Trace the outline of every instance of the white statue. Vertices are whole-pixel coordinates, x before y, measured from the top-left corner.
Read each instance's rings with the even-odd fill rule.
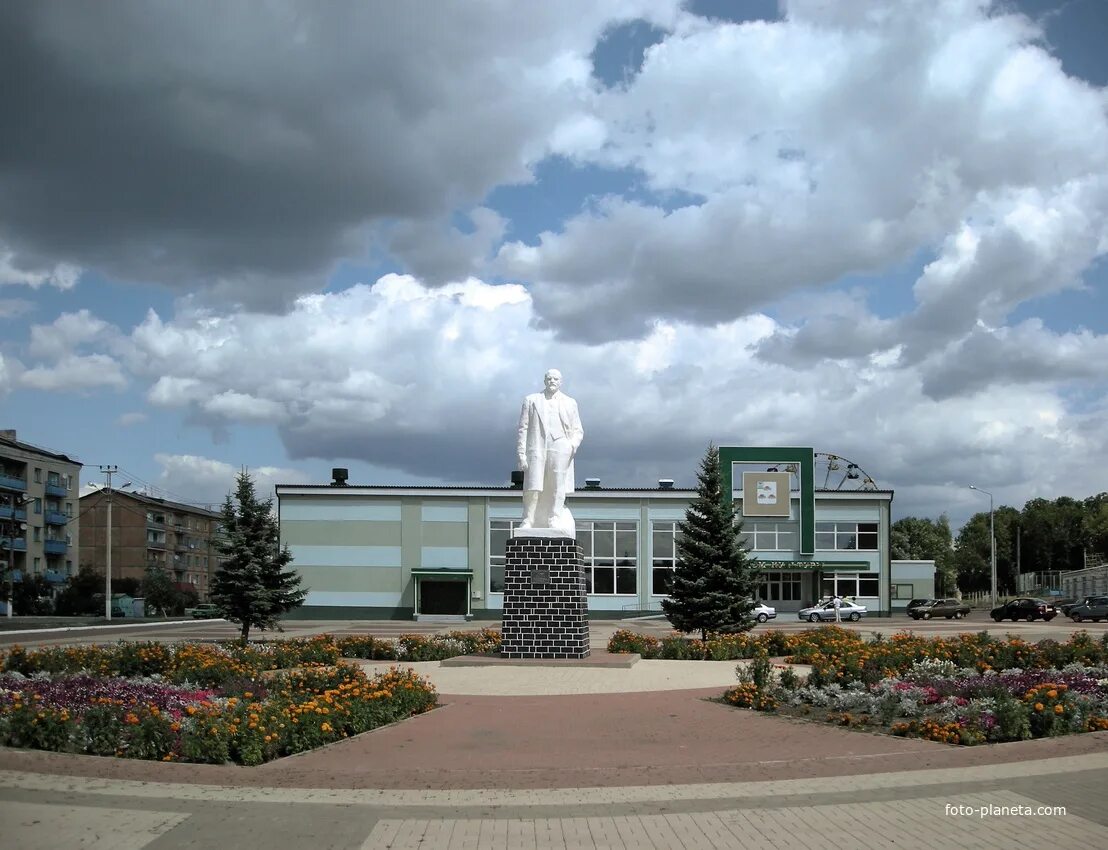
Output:
[[[524,515],[523,526],[514,532],[514,536],[525,536],[536,529],[549,531],[539,536],[550,536],[552,531],[571,538],[576,535],[575,522],[565,504],[566,495],[574,490],[574,457],[584,435],[576,401],[560,391],[562,376],[558,369],[550,369],[544,374],[545,391],[525,396],[519,421],[517,451],[520,467],[524,473],[523,496]]]

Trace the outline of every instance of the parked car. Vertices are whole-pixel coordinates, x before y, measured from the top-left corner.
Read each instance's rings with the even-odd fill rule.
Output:
[[[752,609],[752,614],[759,623],[764,623],[770,619],[776,619],[776,612],[775,608],[768,606],[764,602],[760,602]]]
[[[1070,610],[1074,607],[1087,601],[1088,597],[1083,599],[1069,598],[1059,598],[1052,601],[1058,611],[1064,616],[1069,616]]]
[[[1108,618],[1108,596],[1088,597],[1084,602],[1074,606],[1070,609],[1069,616],[1076,624],[1088,619],[1098,623]]]
[[[197,619],[222,618],[219,608],[214,604],[210,603],[202,603],[194,608],[190,609],[192,618]]]
[[[929,619],[941,617],[948,619],[960,619],[968,615],[971,609],[969,605],[954,598],[945,598],[931,601],[917,607],[909,612],[914,619]]]
[[[835,607],[833,601],[821,602],[816,605],[805,608],[798,612],[798,617],[801,621],[816,622],[835,621]],[[867,614],[867,608],[845,599],[840,603],[839,615],[841,620],[857,621]]]
[[[994,621],[999,622],[1009,618],[1014,622],[1020,620],[1025,620],[1029,622],[1039,619],[1049,622],[1056,616],[1057,612],[1054,606],[1042,599],[1036,598],[1019,598],[1010,600],[1004,604],[993,609],[990,614]]]
[[[909,601],[908,605],[906,607],[906,613],[910,616],[912,616],[915,609],[934,602],[934,598],[917,598]]]

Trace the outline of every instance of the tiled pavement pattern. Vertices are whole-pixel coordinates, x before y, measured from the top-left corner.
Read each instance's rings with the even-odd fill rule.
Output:
[[[866,848],[926,848],[953,846],[970,850],[1104,846],[1108,836],[1108,809],[1103,803],[1108,771],[1108,752],[1081,757],[969,768],[760,783],[518,791],[378,791],[282,789],[238,789],[0,773],[0,812],[5,848],[91,847],[161,850],[185,848],[293,848],[352,850],[417,848],[737,848],[839,846]],[[947,806],[1066,806],[1066,814],[1043,815],[995,814],[947,815]]]

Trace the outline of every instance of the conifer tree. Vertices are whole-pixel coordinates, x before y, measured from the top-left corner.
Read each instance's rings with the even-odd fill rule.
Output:
[[[261,501],[257,498],[254,485],[249,475],[244,471],[237,476],[235,498],[228,495],[222,509],[222,535],[215,542],[216,549],[226,559],[212,579],[211,599],[226,619],[241,625],[241,640],[247,640],[251,627],[280,629],[278,617],[303,603],[306,591],[300,589],[300,575],[284,569],[293,559],[288,547],[280,547],[278,523],[272,513],[272,499]]]
[[[686,511],[686,518],[678,526],[676,567],[668,599],[662,602],[663,611],[675,629],[684,632],[699,631],[705,641],[710,633],[731,633],[748,630],[754,623],[751,613],[760,576],[756,561],[747,555],[748,548],[740,540],[741,522],[737,523],[734,507],[724,503],[719,452],[715,444],[710,444],[698,472],[697,496]]]

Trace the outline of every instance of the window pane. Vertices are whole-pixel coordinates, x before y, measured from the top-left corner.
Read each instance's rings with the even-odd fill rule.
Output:
[[[826,596],[835,594],[835,580],[832,576],[831,578],[825,578],[822,580],[821,591],[821,595]]]
[[[598,528],[594,533],[594,555],[601,557],[614,557],[614,531],[602,530]]]
[[[632,531],[618,531],[616,537],[617,554],[624,558],[635,558],[637,555],[637,535]]]
[[[876,550],[878,547],[878,536],[877,532],[862,532],[860,531],[858,535],[858,548],[862,550]]]
[[[864,578],[859,580],[859,595],[875,597],[879,595],[879,579],[875,578]]]
[[[617,592],[621,594],[633,594],[637,592],[636,582],[637,582],[636,576],[637,570],[633,568],[618,568],[616,572],[617,580]]]
[[[614,593],[614,576],[615,570],[611,568],[594,568],[593,573],[593,587],[592,592],[595,594],[610,594]]]
[[[600,558],[594,557],[593,564],[596,567],[614,567],[616,562],[616,558]]]
[[[674,555],[674,543],[672,534],[669,532],[660,532],[656,530],[653,535],[653,556],[656,558],[672,558]]]
[[[789,530],[787,531],[779,531],[777,535],[777,548],[780,550],[794,550],[796,547],[796,537],[793,531]]]
[[[835,530],[835,523],[831,522],[815,522],[815,530],[817,534],[822,533],[833,533]]]
[[[490,531],[490,555],[503,557],[506,553],[506,544],[509,534],[508,530],[502,530],[494,529]]]
[[[673,573],[673,569],[663,569],[655,568],[652,572],[652,593],[656,595],[668,595],[672,586]]]
[[[504,565],[489,565],[490,585],[490,592],[495,593],[501,593],[504,589]]]
[[[840,550],[853,550],[857,549],[857,535],[852,532],[845,533],[839,532],[836,536],[836,548]]]
[[[857,530],[860,532],[868,532],[876,534],[878,531],[878,523],[857,523]]]
[[[592,591],[593,582],[592,575],[592,569],[585,569],[586,589],[586,593],[591,595]]]
[[[618,522],[616,525],[616,531],[626,531],[637,532],[637,522]]]
[[[576,537],[578,543],[581,547],[583,551],[583,556],[587,562],[590,559],[592,554],[592,537],[591,530],[581,528],[579,523]]]
[[[829,550],[834,549],[834,545],[835,535],[832,533],[819,533],[817,532],[815,536],[816,548],[820,550]]]

